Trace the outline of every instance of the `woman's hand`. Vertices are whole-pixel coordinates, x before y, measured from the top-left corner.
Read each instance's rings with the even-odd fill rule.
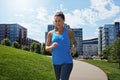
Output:
[[[53,43],[52,43],[51,47],[53,48],[59,45],[57,44],[59,43],[55,42]]]
[[[75,55],[77,51],[76,47],[73,47],[72,50],[73,55]]]

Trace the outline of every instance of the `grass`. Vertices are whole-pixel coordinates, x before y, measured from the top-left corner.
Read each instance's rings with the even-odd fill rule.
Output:
[[[10,47],[0,45],[0,80],[55,80],[54,74],[52,69],[51,58],[49,58],[45,56],[38,54],[30,52],[25,51],[23,50],[17,49]]]
[[[99,67],[105,71],[107,73],[108,77],[109,80],[120,80],[120,71],[118,63],[110,63],[104,60],[85,60],[85,61],[95,65]]]

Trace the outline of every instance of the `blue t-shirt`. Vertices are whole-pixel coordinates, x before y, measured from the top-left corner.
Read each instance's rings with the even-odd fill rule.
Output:
[[[57,42],[58,44],[58,46],[52,49],[52,63],[55,64],[60,64],[69,63],[73,63],[71,54],[70,53],[70,40],[68,35],[68,31],[65,27],[64,29],[64,32],[60,35],[56,35],[56,31],[54,30],[53,29],[52,36],[52,43]]]

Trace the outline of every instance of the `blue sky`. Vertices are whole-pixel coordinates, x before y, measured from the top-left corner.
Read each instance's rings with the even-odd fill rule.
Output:
[[[112,24],[116,21],[119,21],[120,23],[120,0],[0,0],[0,23],[17,23],[27,28],[28,30],[28,37],[36,40],[40,42],[44,42],[45,40],[45,33],[47,30],[47,25],[53,23],[53,17],[56,11],[63,11],[66,17],[66,19],[65,23],[69,24],[71,28],[82,28],[83,30],[83,39],[89,39],[94,38],[98,36],[98,27],[102,26],[105,24]]]

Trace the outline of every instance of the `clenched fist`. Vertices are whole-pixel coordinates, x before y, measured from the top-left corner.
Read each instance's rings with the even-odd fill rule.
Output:
[[[53,47],[53,48],[59,45],[57,44],[59,43],[55,42],[54,43],[53,42],[51,46]]]
[[[73,50],[72,51],[73,55],[75,55],[77,51],[75,47],[71,49]]]

